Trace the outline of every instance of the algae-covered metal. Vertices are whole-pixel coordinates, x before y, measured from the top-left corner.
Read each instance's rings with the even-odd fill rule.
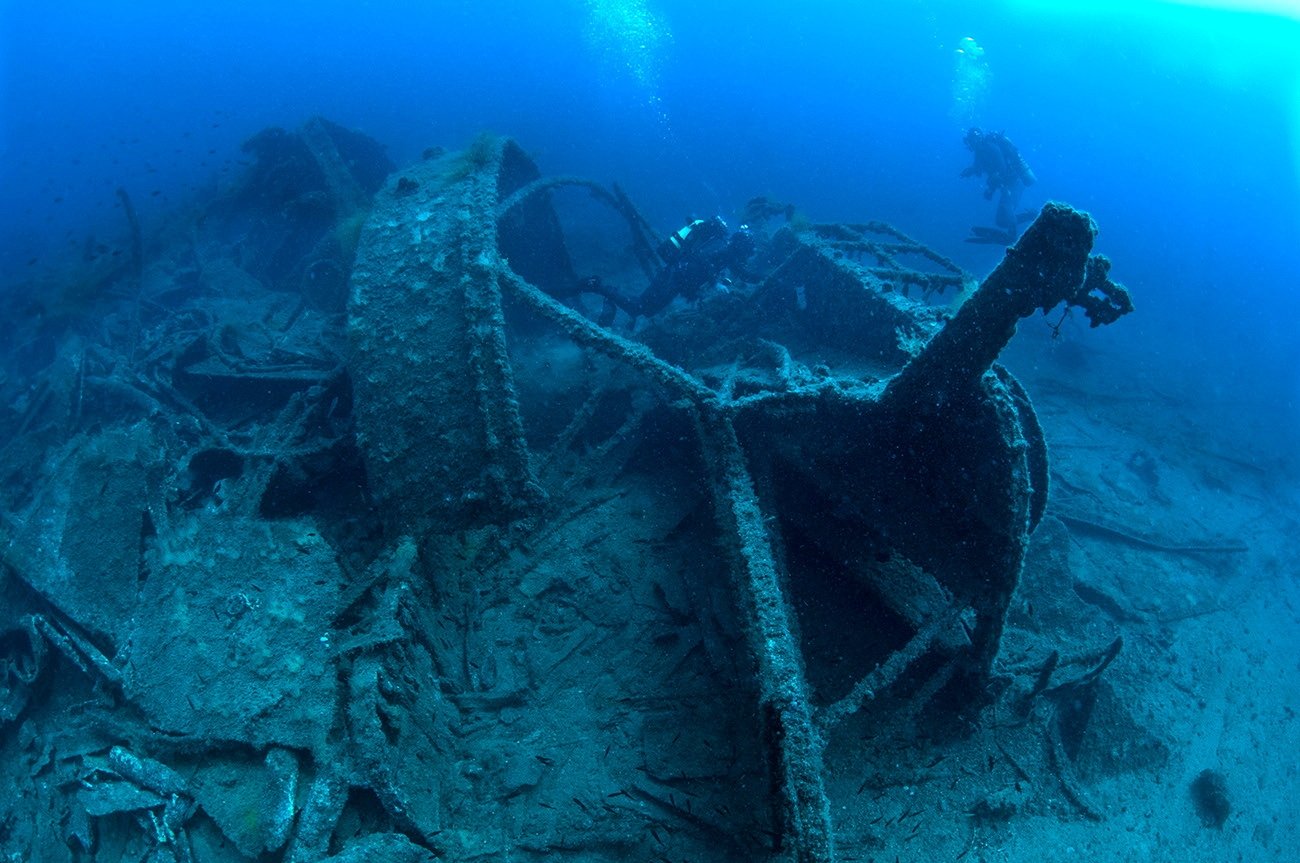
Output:
[[[768,275],[750,291],[715,297],[694,313],[652,321],[635,335],[602,327],[558,296],[571,295],[569,259],[548,202],[553,191],[585,181],[540,179],[513,142],[482,140],[465,154],[425,164],[388,184],[363,238],[351,309],[359,426],[373,481],[400,532],[516,518],[538,501],[507,352],[502,293],[581,348],[640,374],[662,396],[693,414],[722,542],[730,551],[734,589],[757,685],[759,725],[778,802],[780,839],[801,860],[831,860],[834,832],[823,786],[822,749],[825,726],[852,712],[870,692],[862,686],[825,710],[819,728],[793,614],[783,531],[794,531],[869,585],[914,631],[894,656],[893,677],[924,653],[941,657],[934,684],[972,702],[982,698],[1030,533],[1042,515],[1047,493],[1046,445],[1024,389],[994,361],[1022,316],[1063,302],[1087,306],[1099,283],[1117,304],[1128,295],[1108,280],[1087,283],[1094,228],[1088,216],[1051,204],[952,318],[901,293],[909,284],[933,291],[962,280],[956,266],[889,228],[885,243],[867,226],[826,226],[799,233],[784,227],[770,241]],[[930,262],[925,273],[897,263],[909,253]],[[615,207],[635,235],[644,229],[627,207]],[[506,247],[528,251],[519,261],[500,252]],[[617,204],[622,197],[604,192],[598,199]]]
[[[496,144],[485,143],[468,152],[427,161],[403,173],[403,183],[380,195],[362,236],[353,275],[348,325],[354,347],[350,366],[356,391],[358,433],[375,495],[399,532],[446,528],[453,519],[465,524],[506,519],[524,513],[541,494],[531,473],[507,358],[498,274],[503,266],[492,215],[509,176],[503,176],[502,155]]]
[[[271,129],[251,140],[248,176],[168,239],[134,237],[136,264],[115,274],[91,314],[113,325],[13,340],[51,346],[44,368],[9,397],[0,499],[0,780],[22,817],[0,823],[0,848],[46,859],[219,860],[755,859],[833,860],[837,843],[876,848],[862,807],[906,802],[862,793],[874,726],[895,721],[916,753],[932,747],[912,718],[977,722],[999,684],[993,664],[1027,544],[1047,501],[1047,446],[1027,394],[996,359],[1022,316],[1066,302],[1105,324],[1131,307],[1092,249],[1091,220],[1065,206],[1049,205],[979,288],[952,262],[886,224],[811,224],[766,201],[753,211],[787,213],[783,226],[760,230],[742,279],[639,321],[609,324],[584,289],[631,290],[662,272],[658,238],[622,190],[571,177],[543,178],[518,144],[489,136],[396,172],[366,137],[315,119],[295,133]],[[967,798],[993,801],[1003,777],[961,765]],[[972,292],[955,311],[934,300],[957,287]],[[1054,661],[1020,703],[1044,695]]]

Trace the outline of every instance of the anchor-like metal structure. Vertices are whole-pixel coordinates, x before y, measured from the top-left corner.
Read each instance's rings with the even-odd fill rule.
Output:
[[[936,657],[927,687],[979,698],[987,683],[1030,534],[1044,513],[1048,480],[1046,444],[1027,394],[996,360],[1022,317],[1065,303],[1082,308],[1095,327],[1132,310],[1126,291],[1108,279],[1108,261],[1090,254],[1096,229],[1087,215],[1050,203],[991,273],[952,316],[904,295],[913,286],[927,295],[962,283],[962,273],[950,262],[885,225],[872,224],[779,229],[767,252],[774,265],[750,297],[725,297],[690,320],[653,322],[637,339],[609,330],[555,297],[574,279],[550,193],[561,186],[584,186],[626,218],[642,265],[654,265],[646,227],[621,192],[572,178],[544,179],[512,141],[482,138],[464,153],[436,157],[394,176],[378,196],[357,252],[349,311],[358,436],[372,490],[395,537],[513,522],[542,510],[546,494],[536,474],[511,368],[506,306],[525,308],[580,346],[634,370],[693,417],[712,492],[716,522],[731,553],[731,571],[757,684],[763,738],[778,794],[783,842],[801,862],[833,860],[834,838],[823,779],[824,733],[924,655]],[[912,638],[841,699],[816,709],[811,702],[789,596],[780,525],[792,525],[855,572],[913,630]]]

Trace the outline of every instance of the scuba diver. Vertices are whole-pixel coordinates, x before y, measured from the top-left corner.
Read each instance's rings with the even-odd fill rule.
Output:
[[[756,242],[747,224],[731,234],[724,220],[716,216],[709,219],[695,219],[673,234],[661,244],[657,252],[664,265],[654,276],[649,286],[634,298],[625,296],[603,283],[595,276],[583,280],[580,291],[600,295],[606,300],[599,323],[609,327],[620,308],[634,321],[641,316],[649,317],[661,313],[679,296],[690,302],[698,301],[708,287],[726,283],[723,272],[746,278],[745,264],[755,251]]]
[[[773,217],[783,217],[786,223],[794,221],[796,217],[796,209],[793,204],[781,203],[763,196],[759,196],[750,199],[745,206],[743,218],[745,223],[750,226],[761,226]]]
[[[973,162],[961,172],[961,177],[986,176],[984,198],[990,201],[996,192],[998,196],[995,220],[997,228],[973,227],[967,242],[1009,244],[1016,239],[1018,225],[1032,218],[1032,212],[1017,212],[1024,189],[1036,183],[1036,177],[1012,142],[1001,132],[987,132],[972,127],[965,135],[964,142],[973,155]]]

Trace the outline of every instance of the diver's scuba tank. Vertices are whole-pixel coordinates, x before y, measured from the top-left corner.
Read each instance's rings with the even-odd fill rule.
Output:
[[[1021,180],[1026,187],[1034,185],[1036,181],[1037,177],[1021,155],[1017,151],[1017,157],[1019,165]]]
[[[1009,168],[1015,167],[1015,177],[1007,179],[1018,179],[1026,188],[1036,183],[1036,176],[1016,146],[1010,142],[1003,132],[997,132],[993,138],[1007,163]]]
[[[659,256],[665,263],[670,263],[676,260],[681,254],[690,235],[696,227],[703,224],[703,220],[695,219],[671,235],[661,243],[657,250]]]
[[[716,240],[727,237],[727,225],[721,218],[716,216],[710,219],[694,219],[663,241],[657,251],[660,258],[666,263],[672,263],[682,258],[685,254]]]

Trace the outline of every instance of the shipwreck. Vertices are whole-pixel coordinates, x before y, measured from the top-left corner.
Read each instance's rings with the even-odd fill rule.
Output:
[[[1047,691],[1056,662],[1020,683],[995,661],[1028,546],[1048,504],[1048,448],[1028,394],[997,360],[1022,318],[1066,304],[1103,326],[1133,307],[1092,247],[1097,228],[1085,213],[1050,203],[979,284],[945,257],[885,223],[823,224],[780,218],[763,227],[750,281],[632,325],[605,326],[573,290],[596,267],[634,281],[653,277],[662,240],[621,189],[574,177],[544,177],[517,142],[490,136],[397,170],[367,138],[316,119],[294,132],[271,130],[251,140],[249,174],[182,230],[142,238],[138,219],[126,262],[88,274],[102,290],[92,310],[33,325],[24,357],[29,395],[5,413],[0,725],[5,784],[37,817],[0,826],[0,846],[40,849],[44,859],[288,860],[660,859],[834,859],[840,836],[864,832],[832,799],[871,770],[856,757],[872,723],[913,722],[937,752],[999,699],[1026,705]],[[1118,642],[1076,682],[1085,687],[1118,652]],[[850,727],[855,747],[831,751]]]

